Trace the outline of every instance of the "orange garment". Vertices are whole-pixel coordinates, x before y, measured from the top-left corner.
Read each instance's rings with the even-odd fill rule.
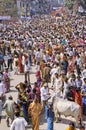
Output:
[[[49,54],[52,55],[52,48],[49,48]]]
[[[82,98],[79,92],[75,92],[75,102],[81,106],[82,106]]]
[[[19,68],[19,72],[22,73],[24,72],[23,68],[24,70],[22,63],[22,56],[19,56],[19,60],[18,58],[19,63],[18,64]]]
[[[42,60],[40,63],[40,68],[42,76],[43,78],[43,71],[45,67],[45,64]]]
[[[82,118],[83,113],[82,115],[83,112],[82,103],[82,98],[79,92],[75,92],[75,102],[80,105],[80,117],[78,118]]]
[[[36,103],[33,101],[30,105],[29,110],[31,110],[31,114],[32,122],[32,129],[35,130],[39,130],[39,121],[41,110],[42,110],[41,105],[40,103]]]
[[[70,73],[74,71],[74,62],[72,60],[74,59],[72,59],[68,61],[69,64],[68,69],[69,74]]]

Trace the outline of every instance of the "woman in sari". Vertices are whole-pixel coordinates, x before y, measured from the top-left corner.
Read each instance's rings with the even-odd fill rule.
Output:
[[[24,71],[23,65],[22,62],[22,55],[19,55],[18,61],[19,61],[18,65],[19,69],[19,73],[23,73]]]
[[[80,104],[80,119],[82,119],[82,110],[83,112],[82,105],[82,99],[81,92],[80,88],[76,88],[75,95],[75,101],[79,106]]]
[[[5,92],[9,92],[10,90],[10,77],[9,79],[10,75],[8,71],[8,69],[7,67],[3,73],[4,82],[4,86]]]
[[[39,102],[37,98],[33,99],[35,100],[30,104],[28,111],[29,114],[31,114],[32,122],[32,129],[35,130],[39,130],[39,124],[40,116],[42,108],[40,103]]]
[[[82,99],[83,109],[83,113],[86,117],[86,78],[84,78],[84,83],[81,90]]]

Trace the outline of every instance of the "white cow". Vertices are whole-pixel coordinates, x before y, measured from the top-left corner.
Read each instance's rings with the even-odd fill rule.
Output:
[[[80,107],[77,103],[62,99],[59,98],[55,96],[53,98],[53,109],[56,121],[57,123],[58,121],[58,114],[60,118],[60,115],[69,116],[71,116],[75,118],[76,119],[76,123],[78,126],[78,122],[80,115]]]

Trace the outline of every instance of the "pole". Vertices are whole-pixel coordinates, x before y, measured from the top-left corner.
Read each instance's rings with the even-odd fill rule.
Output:
[[[25,6],[25,20],[27,20],[27,0],[25,0],[26,5]]]

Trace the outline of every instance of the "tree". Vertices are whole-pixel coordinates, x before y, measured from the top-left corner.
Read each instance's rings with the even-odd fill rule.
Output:
[[[39,9],[40,11],[39,10],[40,14],[42,14],[47,13],[48,5],[48,1],[46,0],[38,0],[39,5]]]
[[[8,16],[16,17],[17,15],[17,5],[16,5],[14,0],[0,0],[0,15],[6,16],[10,15]]]
[[[65,0],[65,6],[69,7],[68,8],[68,9],[72,9],[74,4],[75,4],[76,0]]]
[[[80,3],[82,6],[82,7],[86,9],[86,0],[65,0],[65,6],[69,7],[68,8],[68,9],[72,9],[73,7],[76,3]]]
[[[85,10],[86,10],[86,0],[80,0],[80,3]]]

